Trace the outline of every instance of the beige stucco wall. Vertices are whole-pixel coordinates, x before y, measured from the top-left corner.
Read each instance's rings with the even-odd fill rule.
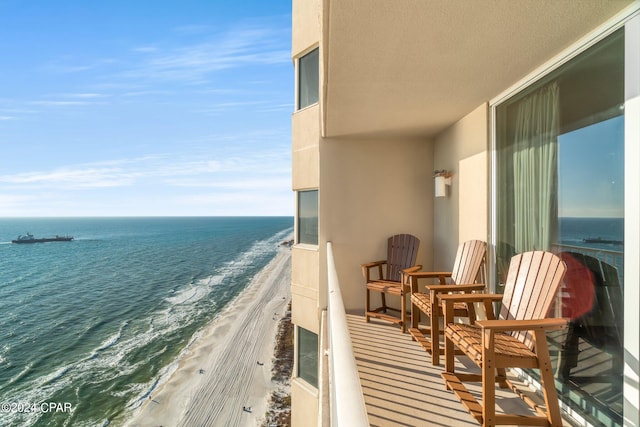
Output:
[[[292,321],[296,326],[304,328],[320,335],[319,275],[320,257],[319,247],[296,244],[292,250]],[[295,112],[292,117],[292,190],[315,189],[319,187],[320,106],[316,104]],[[321,38],[321,0],[292,0],[292,56],[294,60],[318,46]],[[318,390],[299,378],[295,378],[295,372],[292,384],[292,426],[305,426],[314,425],[318,417],[319,402],[318,397]]]
[[[319,183],[319,107],[317,104],[294,113],[292,119],[292,188],[295,190],[317,188]]]
[[[292,282],[291,286],[292,302],[292,321],[297,325],[317,334],[319,334],[319,306],[318,299],[319,277],[319,253],[317,248],[294,247],[292,255]]]
[[[317,45],[321,37],[321,0],[292,0],[292,56],[297,57],[301,52],[305,52],[310,46]]]
[[[479,153],[465,158],[459,161],[459,203],[458,222],[459,226],[458,235],[459,242],[475,239],[487,241],[488,235],[488,204],[489,198],[488,175],[488,151],[483,151]]]
[[[417,261],[427,268],[431,266],[431,241],[433,233],[433,189],[431,176],[433,169],[433,146],[430,140],[397,138],[388,139],[342,138],[338,139],[322,139],[320,146],[320,241],[321,245],[320,272],[320,299],[326,290],[326,256],[323,245],[327,241],[332,241],[337,271],[347,311],[364,309],[365,289],[360,264],[386,258],[386,241],[389,236],[400,233],[411,233],[422,239]]]
[[[295,324],[315,333],[319,333],[319,304],[318,300],[319,266],[319,252],[317,247],[296,245],[293,249],[292,256],[292,320]],[[292,119],[292,190],[318,189],[319,184],[319,106],[316,104],[294,113]]]
[[[310,386],[300,379],[293,379],[291,385],[292,390],[291,399],[292,410],[291,415],[291,425],[294,426],[307,427],[317,425],[319,401],[318,396],[318,390]]]
[[[317,247],[300,246],[296,245],[293,249],[292,256],[292,320],[295,324],[315,333],[319,333],[318,294],[319,272],[319,253]],[[292,186],[293,190],[317,189],[319,185],[319,109],[318,105],[314,105],[294,113],[292,119]]]
[[[434,199],[434,251],[433,262],[436,269],[450,270],[453,264],[458,244],[469,239],[487,240],[488,236],[487,214],[489,206],[488,193],[488,161],[487,156],[489,145],[489,110],[487,104],[483,104],[436,137],[434,148],[434,169],[438,170],[445,169],[453,173],[452,184],[449,188],[448,197]]]
[[[292,303],[292,323],[320,335],[319,275],[319,248],[311,245],[295,245],[292,250],[292,281],[291,285]],[[319,105],[317,104],[295,112],[292,117],[292,190],[316,189],[319,187],[319,161],[320,115]],[[292,386],[292,426],[311,426],[310,420],[316,420],[318,415],[318,391],[294,375]],[[294,43],[294,49],[305,49],[312,41],[309,37],[319,38],[317,32],[314,36],[307,27],[299,25],[293,28],[302,28],[301,44]]]

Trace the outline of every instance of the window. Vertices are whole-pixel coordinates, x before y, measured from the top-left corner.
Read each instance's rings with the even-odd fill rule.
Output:
[[[319,51],[317,48],[299,59],[298,64],[298,109],[301,109],[318,102],[319,98]]]
[[[568,330],[548,334],[550,350],[555,353],[554,362],[559,396],[569,407],[582,408],[579,413],[595,425],[619,426],[623,419],[623,379],[624,195],[624,32],[618,31],[495,108],[496,126],[496,187],[495,191],[497,284],[499,289],[511,256],[529,250],[548,250],[559,254],[568,266],[555,314],[570,319]]]
[[[298,192],[298,237],[297,242],[303,244],[318,245],[318,190],[310,190],[308,191],[302,191]]]
[[[297,353],[298,365],[297,376],[303,379],[311,385],[317,388],[318,384],[318,335],[298,326],[298,355]]]

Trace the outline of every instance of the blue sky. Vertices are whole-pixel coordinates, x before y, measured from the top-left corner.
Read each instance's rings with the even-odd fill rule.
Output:
[[[249,1],[188,0],[164,1],[0,0],[0,216],[214,215],[293,215],[293,198],[291,190],[290,119],[293,108],[293,68],[290,55],[291,0]]]
[[[624,116],[620,116],[570,132],[559,137],[559,217],[595,217],[618,218],[624,217]]]

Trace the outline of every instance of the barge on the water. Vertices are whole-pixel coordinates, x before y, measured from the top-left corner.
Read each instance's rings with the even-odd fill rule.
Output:
[[[60,236],[56,235],[55,237],[39,238],[35,238],[30,232],[25,235],[21,235],[16,239],[11,242],[18,244],[35,243],[58,242],[67,242],[73,240],[73,236]]]

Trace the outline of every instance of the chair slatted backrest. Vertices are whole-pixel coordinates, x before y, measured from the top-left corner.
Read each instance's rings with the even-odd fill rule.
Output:
[[[561,258],[549,252],[539,251],[532,251],[516,255],[511,260],[505,286],[502,302],[502,306],[499,318],[505,320],[518,319],[516,320],[543,319],[547,316],[558,291],[567,268]],[[531,348],[534,346],[533,335],[528,332],[513,332],[512,335]]]
[[[484,270],[480,269],[485,266],[486,243],[479,240],[469,240],[459,245],[452,272],[452,281],[456,284],[471,284],[475,283],[480,273],[480,280],[485,280]]]
[[[420,242],[418,238],[409,234],[400,234],[392,236],[388,239],[387,258],[387,269],[385,278],[388,280],[401,281],[401,271],[407,268],[414,266],[417,258],[417,254]]]

